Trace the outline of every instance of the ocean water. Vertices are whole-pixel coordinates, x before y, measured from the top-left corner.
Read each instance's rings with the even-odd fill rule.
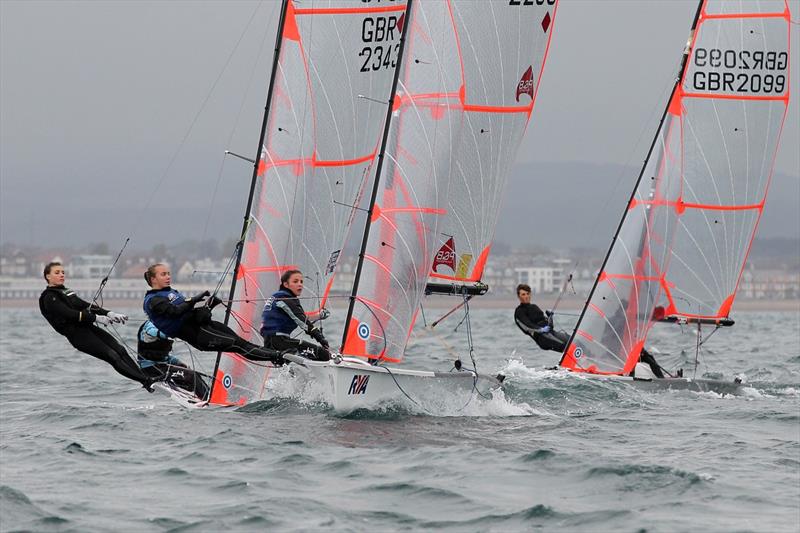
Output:
[[[557,361],[557,353],[540,351],[513,326],[511,310],[473,309],[472,324],[479,370],[506,373],[506,387],[489,398],[445,397],[434,406],[401,402],[372,410],[339,415],[307,387],[295,387],[289,372],[281,372],[270,389],[270,399],[238,410],[185,410],[163,395],[149,393],[116,375],[110,367],[74,350],[48,327],[35,309],[0,309],[0,531],[403,531],[800,531],[800,312],[739,312],[736,327],[716,332],[705,345],[697,375],[724,379],[743,378],[747,385],[739,395],[647,390],[543,369]],[[464,327],[455,332],[452,318],[433,333],[418,327],[407,366],[445,369],[456,353],[469,360],[463,347]],[[653,352],[663,365],[694,370],[694,331],[659,327],[652,337]],[[133,322],[118,331],[132,340],[140,317],[132,308]],[[211,354],[194,355],[205,368],[213,365]],[[571,317],[558,317],[566,327]]]

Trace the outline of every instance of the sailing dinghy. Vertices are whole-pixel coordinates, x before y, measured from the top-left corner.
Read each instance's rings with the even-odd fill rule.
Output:
[[[734,326],[730,316],[737,289],[763,211],[789,100],[789,8],[786,0],[754,0],[746,1],[706,0],[700,2],[678,76],[647,157],[602,266],[559,365],[574,372],[635,382],[650,386],[731,392],[739,386],[739,382],[675,377],[657,379],[638,361],[649,332],[656,322],[697,326],[697,357],[704,341],[702,330]]]
[[[351,0],[326,0],[304,1],[283,0],[266,105],[231,290],[229,311],[225,318],[240,335],[260,345],[261,313],[266,299],[279,287],[282,272],[299,268],[305,276],[304,306],[310,319],[323,317],[349,229],[360,212],[360,200],[374,180],[374,167],[399,56],[400,35],[407,4],[403,1],[365,3]],[[211,405],[243,405],[263,398],[268,380],[275,370],[271,363],[257,363],[230,353],[218,354],[210,400]]]
[[[457,361],[438,371],[408,369],[406,349],[426,288],[431,270],[445,292],[459,294],[465,292],[451,288],[480,280],[493,237],[506,177],[528,124],[548,50],[556,8],[555,0],[535,2],[475,2],[471,0],[428,0],[409,3],[402,56],[380,158],[343,335],[341,355],[323,363],[286,355],[325,387],[335,409],[349,410],[397,400],[434,402],[450,392],[485,395],[503,379],[478,373],[476,368],[467,369]]]

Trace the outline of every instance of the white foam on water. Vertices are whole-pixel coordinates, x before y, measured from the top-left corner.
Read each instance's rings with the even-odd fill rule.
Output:
[[[491,389],[488,394],[480,395],[473,391],[467,394],[463,391],[445,391],[434,398],[414,398],[416,405],[405,399],[403,405],[412,411],[432,416],[452,417],[457,416],[480,417],[550,416],[550,414],[536,409],[524,402],[516,402],[508,398],[501,388]]]
[[[267,398],[288,398],[293,399],[304,405],[314,405],[322,403],[327,403],[326,394],[326,389],[323,384],[312,378],[305,372],[289,365],[276,369],[270,377],[267,387],[266,394]]]
[[[498,371],[502,374],[505,375],[507,379],[510,378],[520,381],[532,382],[544,380],[561,379],[567,378],[568,372],[561,370],[549,370],[542,368],[527,367],[522,359],[507,359],[506,364]]]

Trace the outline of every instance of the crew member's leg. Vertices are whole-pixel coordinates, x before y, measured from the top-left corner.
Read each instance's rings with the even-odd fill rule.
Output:
[[[146,375],[128,355],[124,347],[117,342],[112,335],[94,326],[77,329],[68,337],[69,342],[78,350],[108,363],[120,374],[127,378],[148,386],[152,383],[152,378]]]
[[[291,352],[313,360],[322,361],[326,361],[330,359],[330,352],[321,346],[296,339],[283,335],[274,335],[265,338],[265,347],[270,348],[281,353]]]
[[[649,365],[654,375],[659,378],[663,378],[665,377],[660,366],[652,355],[643,348],[640,355],[640,361]]]
[[[193,393],[200,399],[207,399],[208,395],[208,387],[200,375],[181,362],[176,363],[158,363],[157,366],[162,375],[164,380],[172,382],[178,387]]]
[[[232,329],[217,321],[211,321],[202,325],[187,321],[181,328],[177,336],[201,351],[228,351],[237,353],[248,359],[258,361],[273,361],[278,357],[276,353],[249,342],[239,337]]]
[[[544,350],[549,350],[559,352],[563,352],[566,346],[566,342],[570,339],[568,336],[564,337],[565,334],[561,334],[561,332],[552,331],[544,334],[540,333],[535,333],[533,337],[539,347]],[[559,336],[555,334],[559,332]]]

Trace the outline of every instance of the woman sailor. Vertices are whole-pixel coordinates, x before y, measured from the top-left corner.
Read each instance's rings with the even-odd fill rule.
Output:
[[[316,327],[306,316],[299,299],[303,289],[303,274],[298,270],[288,270],[282,274],[280,287],[266,302],[262,316],[262,322],[261,333],[264,339],[264,346],[282,352],[294,352],[314,360],[325,361],[330,359],[329,345],[320,328]],[[298,326],[322,346],[315,345],[289,336]]]
[[[108,363],[120,374],[127,378],[138,382],[149,391],[153,392],[151,385],[159,378],[153,378],[145,374],[129,356],[125,348],[108,333],[96,326],[101,324],[106,326],[114,322],[124,324],[129,318],[125,315],[112,312],[83,300],[73,291],[64,286],[65,274],[63,266],[58,262],[50,262],[45,267],[43,273],[48,285],[39,298],[40,311],[56,332],[66,337],[70,344],[78,350]]]
[[[211,319],[211,309],[222,301],[215,297],[195,308],[195,304],[201,303],[209,294],[208,290],[188,299],[181,293],[171,287],[171,273],[166,265],[158,263],[150,266],[144,274],[145,280],[152,289],[146,293],[143,304],[144,312],[157,329],[167,336],[182,339],[197,349],[203,351],[220,351],[233,352],[241,355],[247,359],[259,361],[276,361],[277,354],[247,341],[238,336],[232,329],[220,322]]]

